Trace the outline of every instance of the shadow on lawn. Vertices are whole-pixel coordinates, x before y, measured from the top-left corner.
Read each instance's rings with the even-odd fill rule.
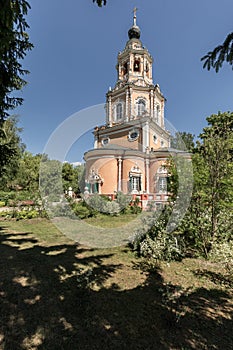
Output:
[[[3,229],[0,233],[1,243],[0,283],[1,309],[0,349],[10,350],[27,349],[49,350],[76,349],[180,349],[233,349],[232,330],[232,321],[233,311],[228,302],[230,295],[217,289],[210,290],[198,289],[193,292],[184,293],[174,302],[169,297],[169,293],[174,293],[178,290],[177,286],[165,285],[159,270],[147,273],[147,277],[144,284],[130,290],[120,290],[119,286],[115,284],[109,287],[104,287],[104,282],[119,269],[125,268],[120,264],[107,264],[112,255],[102,255],[82,256],[88,250],[75,245],[66,244],[49,247],[42,246],[39,242],[31,238],[29,233],[17,234],[25,245],[28,236],[28,243],[35,244],[29,248],[23,248],[19,238],[16,239],[19,246],[11,246],[16,243],[13,235],[5,233]],[[79,289],[77,283],[76,264],[80,264],[85,267],[93,266],[93,278],[99,289]],[[180,313],[179,320],[176,313]],[[218,312],[221,308],[222,314]]]

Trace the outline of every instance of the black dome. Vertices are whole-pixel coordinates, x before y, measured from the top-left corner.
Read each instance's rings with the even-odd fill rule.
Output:
[[[129,39],[134,39],[132,38],[140,39],[140,28],[137,26],[133,26],[129,29],[128,33]]]

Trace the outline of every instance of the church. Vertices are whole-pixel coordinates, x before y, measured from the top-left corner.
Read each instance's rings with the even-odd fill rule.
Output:
[[[115,87],[106,93],[106,121],[104,125],[96,127],[93,132],[94,136],[94,148],[83,154],[86,165],[86,185],[85,192],[90,194],[95,193],[106,195],[113,200],[118,192],[132,195],[132,199],[138,198],[141,208],[146,209],[150,201],[159,206],[167,202],[168,198],[167,187],[167,180],[166,161],[170,154],[169,150],[170,144],[170,133],[166,130],[164,120],[164,111],[165,99],[158,84],[154,85],[153,80],[153,59],[149,52],[140,40],[141,32],[137,23],[136,10],[135,8],[132,27],[128,31],[128,40],[123,51],[118,54],[116,69],[117,69],[117,81]]]

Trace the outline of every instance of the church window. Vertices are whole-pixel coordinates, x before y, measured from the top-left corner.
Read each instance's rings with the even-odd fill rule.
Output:
[[[159,193],[167,193],[167,170],[165,165],[161,165],[158,169],[156,174],[155,177],[155,182],[156,192]]]
[[[122,103],[118,103],[116,107],[116,121],[120,121],[118,120],[122,119],[123,115],[123,108]]]
[[[141,191],[142,187],[142,174],[140,168],[139,169],[138,165],[134,165],[131,170],[129,174],[129,192],[133,193],[137,193]]]
[[[158,192],[161,193],[166,193],[167,191],[167,178],[165,177],[159,177],[158,182]]]
[[[101,142],[103,146],[106,146],[109,142],[109,138],[104,138],[104,140],[103,138]]]
[[[146,105],[145,101],[142,99],[141,98],[138,102],[138,116],[142,116],[144,114]]]
[[[157,123],[159,121],[160,111],[160,107],[158,104],[156,107],[156,115]]]
[[[131,132],[130,130],[128,137],[129,141],[134,141],[138,139],[139,135],[139,131],[137,130],[132,130]]]
[[[158,139],[156,134],[154,134],[153,137],[153,141],[156,145]]]
[[[128,63],[126,63],[128,62],[124,63],[123,70],[124,71],[124,75],[128,73]]]
[[[141,190],[141,175],[137,176],[131,175],[130,178],[130,192],[140,192]]]
[[[136,72],[140,72],[140,61],[139,60],[135,60],[134,63],[134,71]]]
[[[145,69],[147,77],[149,78],[149,66],[147,62],[146,65]]]

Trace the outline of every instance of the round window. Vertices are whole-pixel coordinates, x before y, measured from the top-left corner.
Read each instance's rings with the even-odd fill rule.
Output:
[[[153,141],[156,145],[157,141],[157,137],[155,133],[153,136]]]
[[[134,131],[130,131],[128,137],[129,141],[135,141],[139,136],[139,131],[137,130],[132,130]]]
[[[103,140],[101,141],[103,146],[106,146],[109,142],[109,138],[103,138],[105,139],[101,139]]]

